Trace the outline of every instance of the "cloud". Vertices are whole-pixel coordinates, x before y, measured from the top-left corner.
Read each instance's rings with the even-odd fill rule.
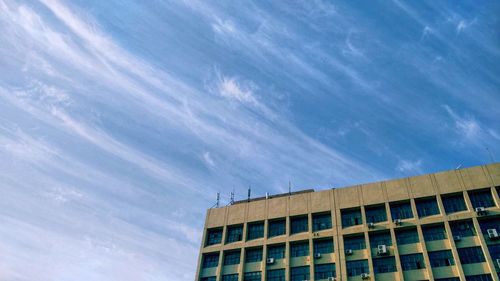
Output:
[[[465,137],[466,140],[474,141],[478,140],[483,130],[478,122],[471,116],[467,116],[463,117],[454,112],[448,105],[444,105],[444,107],[447,112],[453,120],[458,135]]]
[[[252,84],[244,85],[240,82],[234,77],[221,77],[221,80],[219,81],[218,88],[219,93],[222,97],[251,105],[257,105],[258,103],[253,93],[256,87]]]
[[[404,174],[409,174],[413,175],[422,173],[422,160],[419,159],[414,161],[408,160],[400,160],[396,167],[396,171],[397,171]]]

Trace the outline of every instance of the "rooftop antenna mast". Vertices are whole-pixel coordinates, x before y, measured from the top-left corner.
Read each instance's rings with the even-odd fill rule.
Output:
[[[291,182],[289,179],[289,183],[288,187],[289,191],[289,195],[291,195]]]
[[[231,193],[230,201],[230,205],[233,205],[234,203],[234,187],[233,190]]]
[[[218,208],[220,204],[220,192],[217,192],[217,196],[216,207]]]
[[[495,162],[492,154],[489,148],[487,146],[486,149],[487,150],[490,157],[491,162],[494,163]]]
[[[250,201],[251,195],[251,188],[249,185],[248,192],[248,203]]]

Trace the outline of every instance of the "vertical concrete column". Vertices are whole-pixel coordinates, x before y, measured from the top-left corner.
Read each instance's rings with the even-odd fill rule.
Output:
[[[420,223],[418,223],[417,228],[418,235],[420,243],[422,248],[423,254],[426,270],[428,273],[429,278],[430,280],[434,280],[432,269],[425,241],[421,227]]]
[[[288,197],[286,208],[287,208],[286,217],[286,235],[285,254],[286,258],[285,273],[285,280],[288,281],[290,280],[290,261],[291,257],[290,248],[290,238],[291,230],[290,209],[290,197]]]
[[[450,244],[453,257],[455,261],[455,266],[457,267],[460,279],[465,281],[465,276],[460,259],[458,253],[456,244],[453,238],[453,234],[447,217],[445,217],[445,219],[444,224],[447,235],[448,240]]]

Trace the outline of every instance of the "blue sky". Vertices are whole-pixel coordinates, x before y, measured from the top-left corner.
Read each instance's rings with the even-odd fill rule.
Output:
[[[0,254],[0,275],[2,280],[193,280],[206,208],[212,206],[219,190],[225,205],[233,188],[238,199],[244,198],[248,185],[255,196],[284,192],[290,180],[294,189],[337,187],[487,163],[500,158],[500,1],[345,1],[243,2],[227,1],[88,1],[22,1],[0,0]]]

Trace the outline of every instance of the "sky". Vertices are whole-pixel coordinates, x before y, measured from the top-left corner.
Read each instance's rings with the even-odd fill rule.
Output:
[[[312,188],[318,190],[484,164],[500,160],[500,1],[354,1],[218,1],[18,0],[0,0],[0,281],[194,280],[206,210],[214,205],[217,191],[221,193],[221,205],[227,205],[232,189],[237,199],[244,199],[250,186],[253,196],[286,192],[290,181],[293,190]]]

